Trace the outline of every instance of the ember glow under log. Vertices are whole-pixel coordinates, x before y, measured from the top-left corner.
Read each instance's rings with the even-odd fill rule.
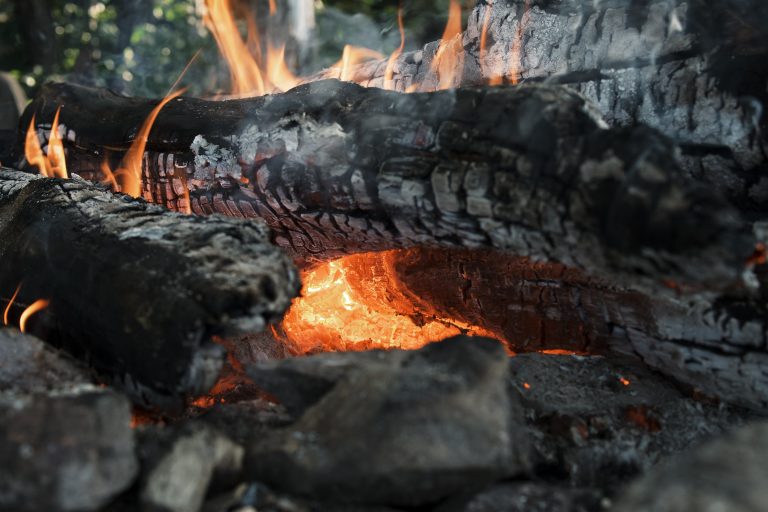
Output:
[[[187,398],[204,392],[215,383],[224,358],[223,349],[210,341],[210,335],[261,331],[270,320],[280,317],[298,290],[298,274],[286,256],[268,242],[266,229],[259,223],[219,217],[197,218],[174,213],[141,201],[114,194],[80,180],[47,179],[5,169],[0,172],[0,285],[3,296],[10,296],[21,285],[16,304],[24,305],[42,297],[51,305],[36,318],[37,328],[51,341],[87,360],[107,379],[116,382],[140,403],[165,408],[181,407]],[[11,315],[18,313],[13,305]]]

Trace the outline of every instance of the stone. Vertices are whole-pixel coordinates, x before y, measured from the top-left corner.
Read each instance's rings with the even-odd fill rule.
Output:
[[[281,364],[297,381],[307,376],[306,382],[296,382],[293,390],[310,389],[303,406],[313,401],[293,424],[265,435],[246,449],[246,475],[288,493],[333,502],[397,506],[416,506],[435,502],[462,489],[480,488],[500,478],[524,474],[528,469],[527,432],[523,426],[520,410],[510,398],[507,388],[508,358],[502,345],[493,340],[460,336],[413,351],[398,351],[315,355],[305,360],[270,364],[269,372],[280,372]],[[249,368],[250,375],[258,377],[260,365]],[[329,370],[323,378],[322,368]]]
[[[228,487],[237,484],[242,468],[243,448],[215,430],[199,422],[189,422],[176,427],[147,428],[143,433],[141,448],[144,468],[140,494],[141,510],[164,512],[196,512],[200,510],[209,487]]]
[[[138,465],[134,448],[134,435],[130,426],[131,414],[130,404],[125,397],[109,390],[89,385],[58,392],[21,394],[10,391],[0,392],[0,508],[17,512],[46,510],[63,511],[87,511],[99,509],[132,484],[137,473]]]

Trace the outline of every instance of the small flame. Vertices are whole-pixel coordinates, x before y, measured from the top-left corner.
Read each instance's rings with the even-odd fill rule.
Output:
[[[230,0],[206,0],[207,11],[204,17],[204,22],[216,41],[220,51],[229,66],[233,95],[237,97],[260,96],[275,91],[285,91],[294,87],[300,83],[300,79],[291,72],[285,61],[285,45],[267,44],[266,56],[262,56],[262,48],[259,32],[253,14],[246,14],[247,30],[247,38],[243,40],[234,16]],[[271,0],[269,6],[270,17],[277,13],[277,3]]]
[[[493,86],[497,86],[503,83],[503,75],[495,72],[497,71],[488,69],[488,65],[486,61],[487,57],[488,32],[492,13],[492,6],[487,5],[481,34],[480,45],[480,63],[483,76],[488,76],[488,85]]]
[[[526,390],[530,390],[531,389],[531,385],[527,382],[525,382],[524,381],[523,386]]]
[[[394,74],[394,66],[398,57],[403,53],[405,46],[405,31],[403,19],[403,10],[402,5],[398,5],[397,18],[400,37],[400,46],[390,55],[385,72],[385,77],[384,88],[394,90],[394,85],[392,82]]]
[[[20,318],[19,325],[20,329],[22,333],[26,332],[26,328],[27,322],[31,316],[44,309],[48,307],[50,301],[42,299],[39,299],[26,308],[22,313]]]
[[[35,117],[33,114],[25,139],[25,158],[30,165],[36,167],[42,176],[51,177],[68,178],[65,156],[62,139],[59,134],[59,125],[60,107],[56,113],[51,127],[48,145],[48,151],[47,156],[43,151],[38,138],[36,128]]]
[[[183,94],[185,90],[183,89],[178,91],[171,93],[162,100],[158,104],[150,113],[144,122],[132,145],[124,156],[120,167],[116,172],[112,173],[106,161],[102,163],[102,171],[108,181],[118,183],[120,192],[138,198],[141,194],[141,185],[142,163],[146,146],[150,132],[161,110],[169,102]]]
[[[455,87],[456,79],[463,73],[464,57],[464,51],[460,37],[462,33],[462,17],[461,6],[458,0],[451,0],[449,8],[449,18],[443,35],[432,63],[432,72],[436,74],[439,78],[438,90],[443,90]]]
[[[12,307],[19,293],[21,288],[21,284],[19,284],[12,296],[6,307],[4,311],[3,318],[3,322],[5,326],[9,326],[9,314]]]
[[[622,385],[626,386],[630,386],[631,382],[630,380],[623,377],[619,377],[619,381],[620,381]]]
[[[357,65],[369,60],[380,60],[384,59],[384,55],[379,52],[367,48],[354,46],[350,45],[346,45],[343,51],[341,60],[332,66],[339,69],[339,79],[342,81],[354,81],[354,72]]]

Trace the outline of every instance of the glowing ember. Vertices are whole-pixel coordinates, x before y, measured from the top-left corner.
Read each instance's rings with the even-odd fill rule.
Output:
[[[531,385],[529,383],[525,382],[523,383],[523,387],[527,390],[531,389]]]
[[[416,308],[415,301],[399,280],[393,267],[398,251],[391,251],[383,253],[370,253],[344,257],[304,271],[302,296],[295,300],[284,318],[280,334],[293,352],[300,354],[325,351],[365,350],[375,348],[417,349],[429,343],[463,333],[480,336],[499,337],[485,329],[467,324],[434,311],[423,315],[424,305]],[[378,272],[370,272],[374,266]]]
[[[524,31],[530,20],[530,0],[526,0],[523,15],[519,23],[517,33],[510,52],[510,60],[509,69],[507,75],[511,84],[517,84],[522,74],[522,40]]]
[[[26,326],[27,322],[31,316],[44,309],[48,307],[50,301],[41,299],[36,301],[26,308],[22,313],[20,318],[19,325],[21,332],[26,332]]]
[[[631,383],[630,380],[623,377],[620,377],[619,380],[623,386],[630,386]]]

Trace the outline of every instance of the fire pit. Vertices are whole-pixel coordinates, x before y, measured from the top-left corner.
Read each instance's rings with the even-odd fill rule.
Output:
[[[24,111],[0,172],[0,304],[7,329],[0,331],[0,453],[0,510],[239,510],[631,511],[652,510],[761,510],[768,502],[753,484],[768,468],[760,456],[746,457],[768,407],[766,266],[768,169],[763,103],[768,95],[766,8],[757,1],[614,2],[478,0],[464,17],[459,2],[451,0],[442,39],[415,50],[408,48],[407,3],[392,21],[401,42],[389,56],[347,44],[335,66],[300,74],[294,71],[307,43],[305,2],[267,2],[255,13],[243,2],[205,0],[195,15],[215,40],[229,75],[229,86],[197,99],[175,84],[163,99],[148,99],[72,82],[44,84]],[[746,458],[743,478],[734,478],[738,457]]]

